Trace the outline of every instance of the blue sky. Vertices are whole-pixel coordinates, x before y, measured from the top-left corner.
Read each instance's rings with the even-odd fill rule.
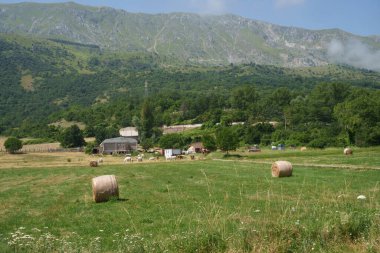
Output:
[[[188,12],[204,14],[219,14],[230,13],[253,19],[261,20],[281,25],[301,27],[311,29],[316,29],[339,28],[352,33],[362,35],[380,35],[380,0],[106,0],[75,0],[75,2],[86,5],[99,6],[108,6],[120,9],[124,9],[130,12],[157,13],[180,12]],[[66,2],[58,0],[36,0],[31,2]],[[16,0],[0,0],[0,3],[11,3],[22,2]]]

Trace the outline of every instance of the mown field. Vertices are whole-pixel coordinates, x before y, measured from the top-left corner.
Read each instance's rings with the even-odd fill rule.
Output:
[[[67,166],[43,166],[44,160],[37,167],[1,167],[0,175],[0,252],[380,252],[380,176],[379,149],[357,149],[351,157],[344,156],[341,151],[336,150],[302,152],[295,151],[234,154],[224,159],[221,154],[210,154],[205,160],[172,162],[149,162],[129,164],[107,164],[94,168],[82,164]],[[113,174],[117,176],[121,199],[97,204],[92,201],[91,179],[97,175]],[[294,165],[293,176],[288,178],[271,178],[270,162],[282,159],[290,160]],[[357,195],[366,195],[366,200],[358,200]],[[1,162],[5,155],[0,155]]]

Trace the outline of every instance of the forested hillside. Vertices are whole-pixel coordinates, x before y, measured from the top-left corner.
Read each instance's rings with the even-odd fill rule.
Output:
[[[0,35],[0,116],[0,133],[7,135],[44,137],[55,138],[60,129],[47,125],[63,118],[69,121],[78,121],[87,124],[87,134],[91,136],[96,128],[110,129],[113,133],[120,127],[138,124],[141,120],[143,104],[151,111],[154,126],[184,123],[204,123],[205,127],[212,127],[217,123],[227,125],[235,121],[242,121],[253,124],[257,122],[272,121],[281,122],[274,131],[249,136],[253,129],[239,129],[242,141],[249,143],[259,143],[263,134],[266,142],[287,140],[299,144],[309,143],[319,138],[323,145],[343,145],[348,142],[364,145],[379,145],[380,127],[380,73],[351,67],[331,65],[314,68],[296,68],[290,69],[271,66],[251,64],[214,67],[202,67],[194,65],[175,65],[175,60],[153,54],[135,53],[115,53],[102,50],[93,45],[87,45],[59,40],[45,40],[18,36]]]

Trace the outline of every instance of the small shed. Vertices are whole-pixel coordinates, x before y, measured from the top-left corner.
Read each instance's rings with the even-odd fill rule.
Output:
[[[204,150],[204,146],[202,142],[194,142],[196,143],[192,143],[187,151],[189,152],[187,153],[200,153]]]
[[[182,152],[181,149],[165,149],[164,153],[166,158],[169,157],[174,156],[181,155]]]
[[[116,138],[106,139],[99,145],[100,153],[105,154],[113,154],[118,153],[116,154],[123,153],[129,153],[133,151],[137,150],[137,140],[133,138],[119,137]]]

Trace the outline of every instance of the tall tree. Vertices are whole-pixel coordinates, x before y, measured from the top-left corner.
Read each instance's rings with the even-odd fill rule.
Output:
[[[62,147],[68,148],[75,147],[81,147],[85,145],[85,141],[83,137],[83,133],[82,132],[77,125],[72,125],[72,126],[64,130],[60,137],[60,142]]]
[[[218,129],[216,133],[216,141],[218,148],[227,153],[232,150],[236,150],[236,149],[239,145],[239,139],[237,135],[234,130],[230,127],[223,127],[219,129]]]
[[[380,124],[380,91],[375,91],[371,92],[367,90],[360,89],[353,92],[349,98],[342,103],[338,104],[334,109],[334,116],[345,130],[350,142],[360,146],[373,145],[378,145],[380,142],[378,139]]]
[[[203,144],[205,148],[211,151],[215,151],[217,148],[215,137],[212,135],[206,135],[202,136],[202,140],[201,138]]]
[[[145,100],[142,106],[140,116],[140,127],[139,132],[141,140],[152,137],[154,124],[154,111],[153,107],[149,101]]]

